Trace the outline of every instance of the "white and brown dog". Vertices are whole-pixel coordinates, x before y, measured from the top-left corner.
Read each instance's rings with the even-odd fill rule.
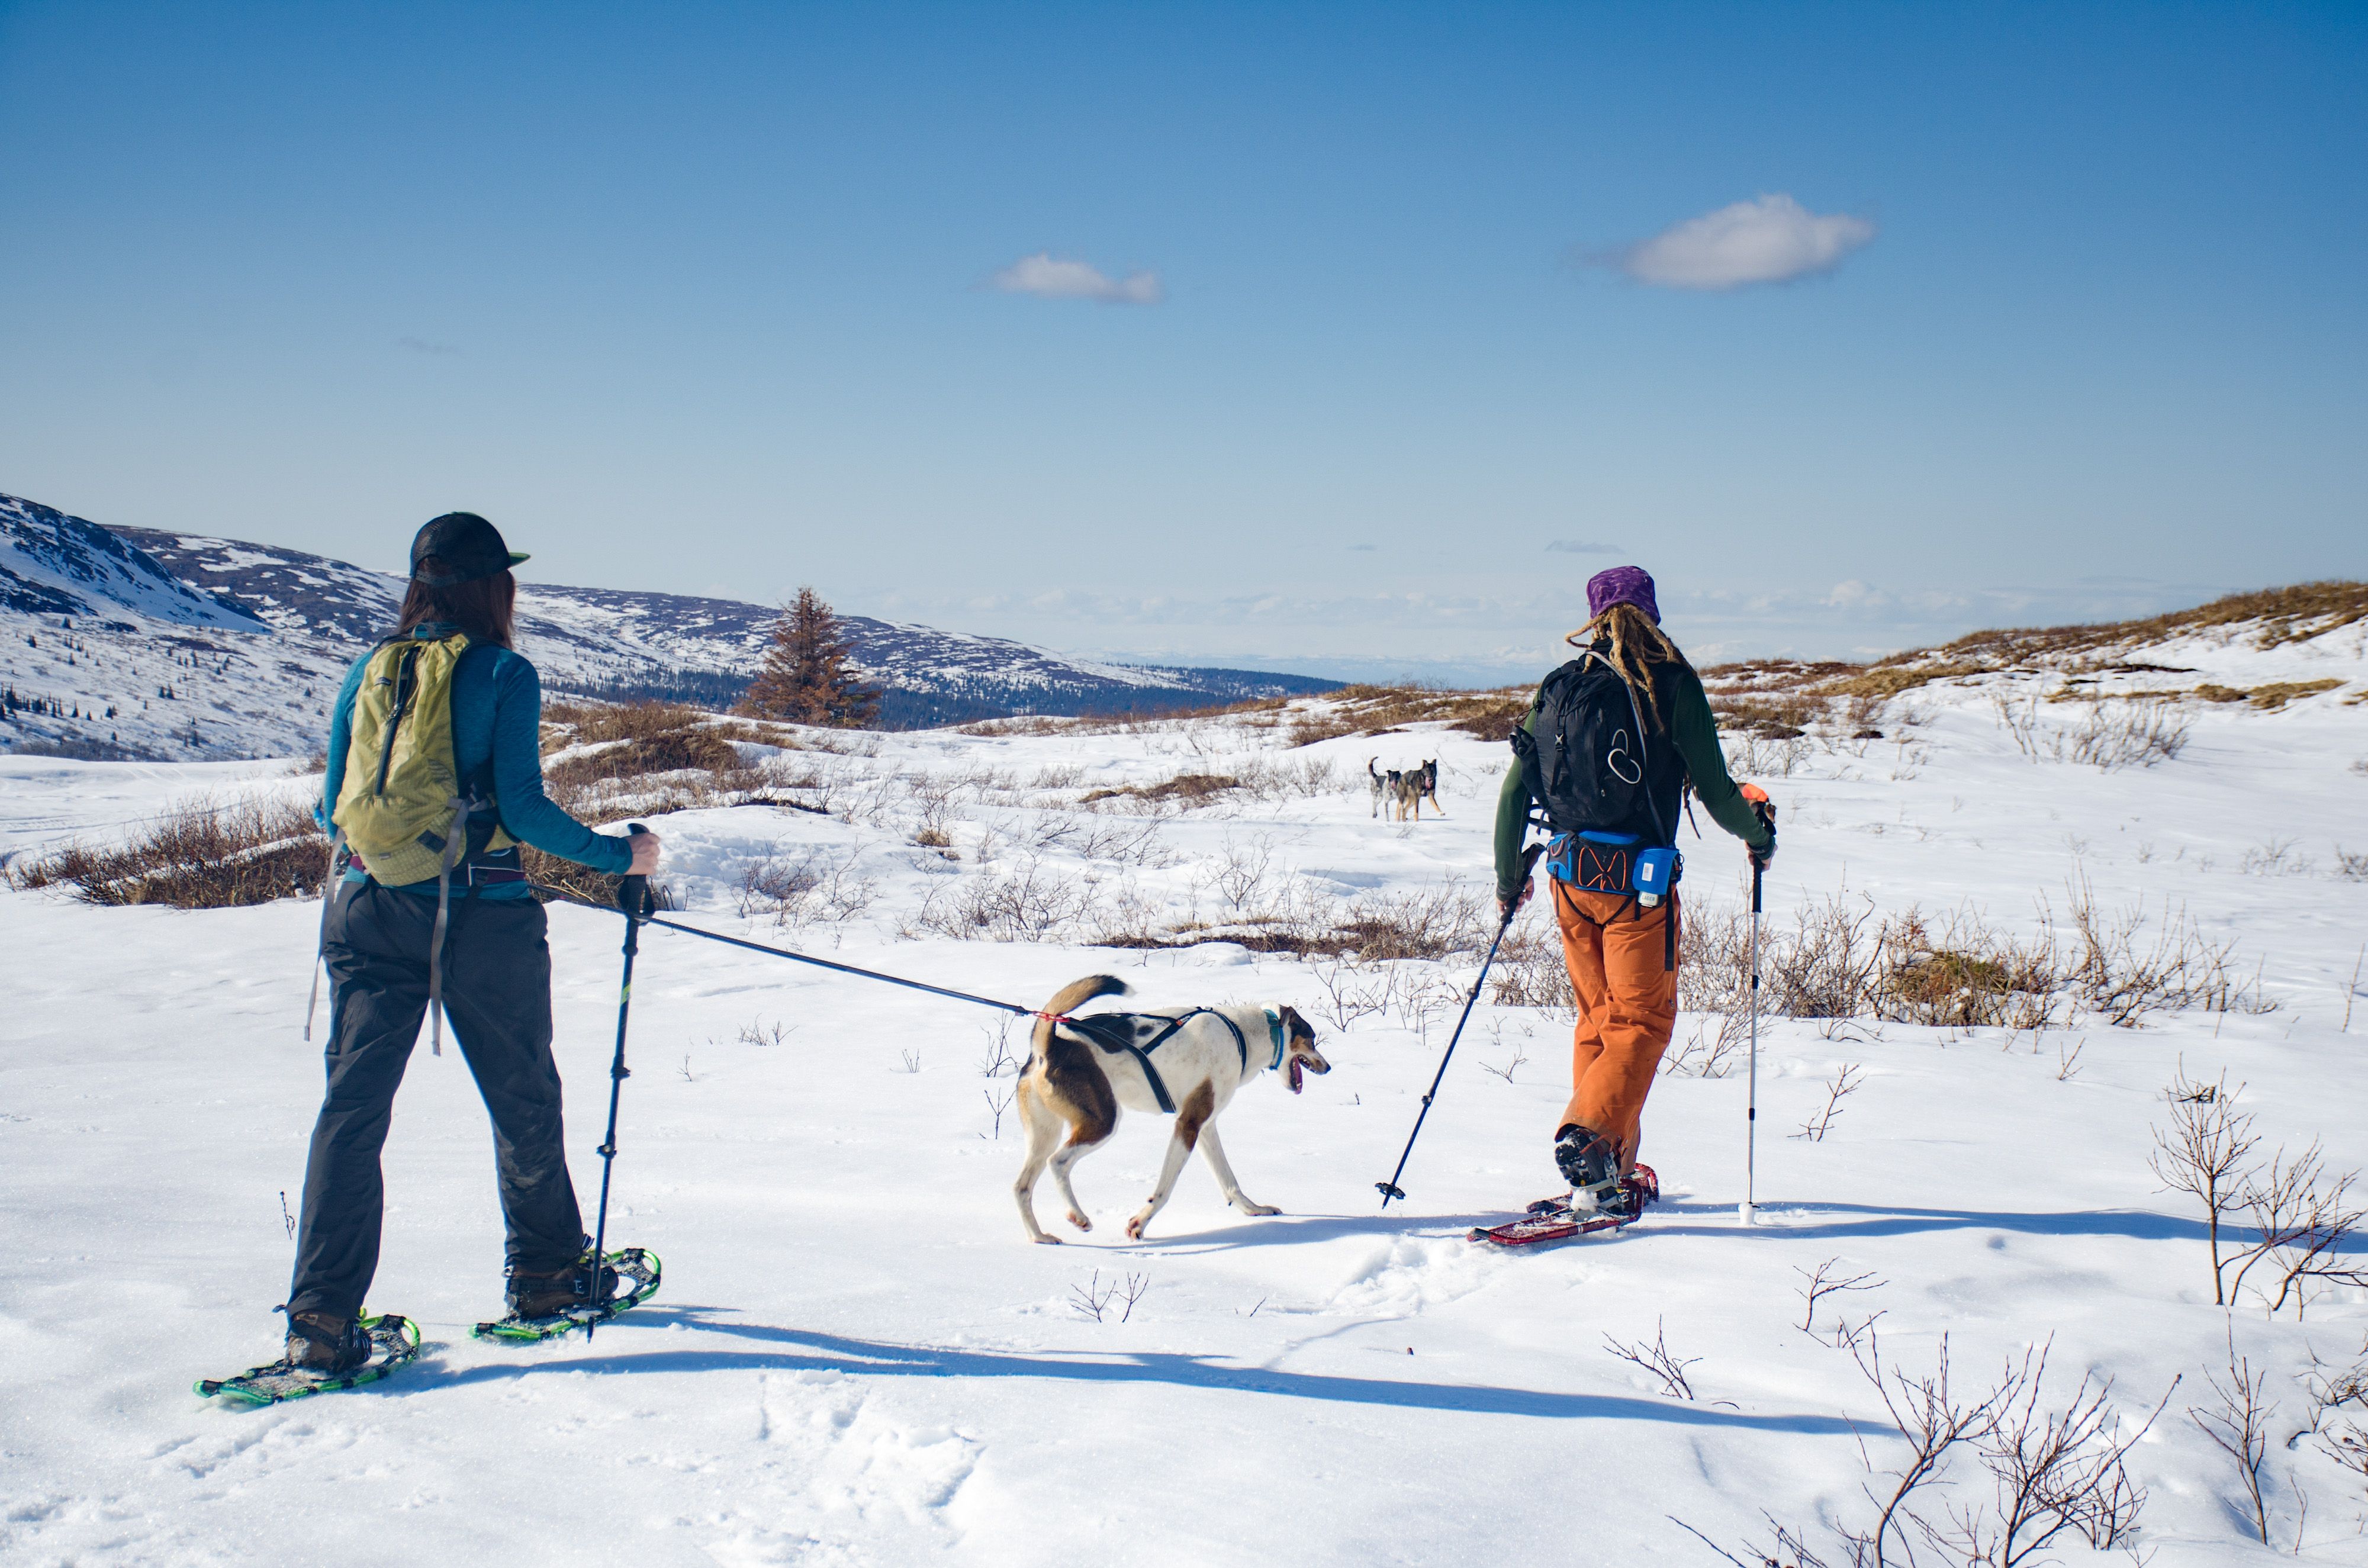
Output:
[[[1106,1142],[1117,1127],[1121,1108],[1171,1112],[1176,1119],[1156,1190],[1127,1224],[1127,1236],[1137,1240],[1170,1198],[1182,1167],[1196,1146],[1202,1152],[1228,1203],[1248,1215],[1266,1216],[1280,1212],[1244,1195],[1212,1122],[1243,1085],[1265,1071],[1284,1071],[1291,1092],[1301,1092],[1304,1073],[1328,1074],[1329,1065],[1315,1049],[1314,1029],[1290,1006],[1234,1006],[1157,1015],[1108,1013],[1071,1018],[1070,1011],[1097,997],[1129,994],[1129,986],[1113,976],[1093,976],[1073,983],[1053,997],[1035,1025],[1030,1056],[1017,1083],[1016,1095],[1028,1141],[1026,1158],[1013,1189],[1028,1234],[1036,1243],[1057,1244],[1038,1223],[1031,1202],[1034,1187],[1048,1163],[1068,1208],[1067,1220],[1083,1232],[1092,1227],[1073,1189],[1071,1171],[1076,1161]]]

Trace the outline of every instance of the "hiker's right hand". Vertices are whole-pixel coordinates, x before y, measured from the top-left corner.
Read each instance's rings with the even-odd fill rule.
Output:
[[[656,833],[645,831],[631,835],[628,841],[632,850],[632,863],[626,875],[647,876],[655,873],[659,862],[662,841]]]
[[[1773,859],[1777,849],[1777,839],[1772,822],[1769,822],[1769,838],[1764,846],[1748,851],[1749,862],[1756,870],[1764,871]]]
[[[1508,899],[1500,892],[1498,896],[1500,921],[1508,922],[1516,912],[1526,904],[1532,893],[1534,883],[1525,881],[1517,894]]]

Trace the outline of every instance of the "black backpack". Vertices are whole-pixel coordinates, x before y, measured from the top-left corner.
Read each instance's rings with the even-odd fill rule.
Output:
[[[1658,725],[1608,659],[1590,649],[1550,675],[1541,687],[1532,731],[1516,727],[1510,739],[1531,794],[1556,833],[1596,832],[1634,835],[1649,846],[1672,846],[1686,770],[1666,725]],[[1667,712],[1674,694],[1667,676],[1674,668],[1664,665],[1652,669],[1660,711]]]

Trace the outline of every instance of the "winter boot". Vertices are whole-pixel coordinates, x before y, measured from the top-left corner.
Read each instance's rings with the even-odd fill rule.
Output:
[[[520,1318],[550,1317],[580,1307],[605,1307],[614,1296],[618,1282],[616,1271],[603,1265],[595,1271],[588,1250],[582,1257],[554,1271],[529,1271],[512,1266],[507,1272],[506,1295],[510,1311]]]
[[[331,1375],[349,1370],[367,1360],[370,1351],[370,1337],[359,1319],[348,1319],[325,1312],[306,1311],[291,1313],[286,1343],[286,1360],[294,1369]]]
[[[1619,1186],[1619,1153],[1614,1144],[1582,1125],[1566,1124],[1555,1134],[1554,1153],[1557,1166],[1572,1190],[1571,1208],[1584,1211],[1601,1208],[1615,1199]]]

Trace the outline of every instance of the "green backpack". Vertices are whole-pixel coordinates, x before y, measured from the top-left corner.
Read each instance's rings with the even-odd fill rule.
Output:
[[[438,902],[429,958],[429,1006],[434,1052],[440,1054],[440,958],[449,922],[450,874],[469,850],[469,816],[492,811],[493,802],[462,792],[455,761],[450,699],[454,668],[472,642],[464,633],[437,639],[400,637],[383,642],[371,653],[353,704],[345,769],[335,811],[331,874],[324,890],[323,934],[324,938],[330,901],[342,882],[342,855],[350,853],[381,886],[398,886],[437,879]],[[495,820],[484,849],[500,850],[516,844]]]
[[[490,804],[461,793],[455,759],[450,705],[451,680],[460,657],[472,644],[464,633],[438,639],[404,638],[382,643],[371,655],[354,701],[344,777],[333,819],[340,838],[381,885],[395,886],[448,877],[467,849],[466,813]],[[499,850],[515,843],[496,824],[487,848]]]

